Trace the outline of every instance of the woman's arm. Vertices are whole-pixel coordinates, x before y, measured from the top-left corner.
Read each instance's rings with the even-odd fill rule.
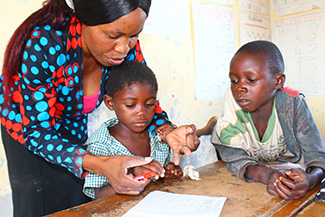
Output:
[[[99,156],[95,155],[88,153],[90,154],[85,155],[83,163],[83,168],[88,171],[97,174],[101,176],[105,176],[109,182],[116,193],[125,194],[135,195],[139,194],[150,181],[151,180],[134,180],[132,176],[128,174],[128,168],[145,165],[151,162],[153,158],[147,157],[140,157],[123,155],[103,156]]]
[[[154,131],[158,136],[162,142],[167,142],[171,148],[174,154],[173,160],[176,165],[180,164],[179,163],[179,155],[182,154],[190,155],[192,151],[195,151],[198,147],[200,143],[199,139],[195,133],[197,128],[193,124],[189,125],[185,125],[177,127],[170,122],[167,115],[161,108],[157,100],[156,105],[155,116],[148,130]]]
[[[12,137],[20,142],[35,154],[43,158],[49,162],[66,168],[72,173],[79,177],[83,174],[82,163],[83,158],[87,151],[78,145],[81,143],[77,141],[74,142],[67,138],[64,132],[61,134],[60,130],[65,128],[61,125],[69,121],[68,117],[62,118],[62,113],[67,109],[64,104],[58,96],[58,92],[69,94],[71,89],[70,84],[63,75],[66,72],[72,73],[63,67],[66,60],[66,49],[60,35],[63,34],[58,31],[51,31],[51,26],[36,28],[29,40],[27,41],[21,62],[20,70],[16,79],[16,87],[13,94],[13,105],[9,116],[3,118],[11,119],[13,127],[6,126],[8,132]],[[79,119],[74,116],[76,108],[72,106],[71,118],[71,122]],[[75,135],[76,140],[83,139],[78,138],[79,134]],[[74,101],[76,96],[70,96]],[[73,130],[68,133],[73,135]],[[84,121],[81,116],[79,120]],[[73,101],[71,103],[76,106]]]

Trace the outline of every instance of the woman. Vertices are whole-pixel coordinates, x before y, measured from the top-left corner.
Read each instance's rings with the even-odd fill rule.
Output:
[[[148,165],[152,159],[123,156],[96,157],[86,151],[82,146],[87,138],[87,114],[95,110],[101,104],[106,87],[106,81],[109,77],[110,68],[127,60],[135,60],[145,63],[137,38],[142,29],[151,4],[151,0],[71,0],[66,2],[62,0],[48,0],[39,11],[35,12],[21,24],[12,37],[5,52],[1,101],[1,129],[7,160],[14,207],[14,216],[41,216],[89,201],[82,193],[83,177],[88,171],[103,175],[107,178],[116,192],[126,194],[139,194],[150,181],[134,181],[127,173],[127,169],[135,166]],[[157,106],[155,118],[149,129],[158,133],[173,148],[175,165],[179,160],[179,154],[189,154],[198,147],[199,141],[194,133],[195,125],[173,127],[166,114]],[[163,168],[156,168],[156,172],[163,176]]]

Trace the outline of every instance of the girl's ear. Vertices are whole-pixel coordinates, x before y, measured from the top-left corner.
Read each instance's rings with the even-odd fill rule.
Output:
[[[277,82],[275,88],[275,89],[279,90],[280,89],[284,86],[285,80],[285,74],[277,74],[276,77]]]
[[[113,98],[106,94],[105,95],[104,93],[103,100],[106,106],[109,110],[114,111],[113,100]]]

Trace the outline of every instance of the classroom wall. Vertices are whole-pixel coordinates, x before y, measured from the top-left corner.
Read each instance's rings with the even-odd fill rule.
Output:
[[[158,97],[163,108],[168,114],[170,119],[177,125],[193,123],[199,128],[203,127],[208,119],[214,115],[221,116],[223,107],[223,98],[201,99],[203,93],[196,90],[196,71],[199,67],[198,60],[195,55],[195,37],[204,37],[194,33],[194,29],[198,30],[193,24],[191,5],[194,1],[186,0],[154,0],[156,5],[158,1],[162,4],[174,4],[177,10],[181,11],[180,5],[187,1],[188,10],[187,16],[188,34],[173,34],[169,31],[163,32],[159,31],[150,33],[146,32],[140,36],[142,50],[149,66],[153,69],[157,76],[159,84],[159,88]],[[0,0],[0,18],[1,24],[0,33],[0,71],[2,67],[3,53],[7,43],[15,28],[32,12],[39,8],[44,0]],[[2,145],[0,145],[0,204],[1,216],[12,216],[11,193],[7,174],[6,161]],[[203,136],[201,139],[201,144],[198,150],[190,157],[182,156],[181,167],[190,164],[197,167],[216,161],[215,152],[213,146],[209,143],[210,136]],[[239,12],[239,6],[244,4],[242,0],[235,0],[233,6],[231,0],[213,0],[201,2],[218,2],[222,4],[214,4],[234,11],[234,28],[233,33],[235,41],[233,48],[229,53],[233,53],[243,42],[244,35],[241,35],[239,21],[240,17]],[[325,111],[325,103],[324,96],[320,97],[310,97],[306,95],[307,101],[323,137],[325,139],[325,125],[324,121]],[[98,127],[103,117],[111,117],[113,113],[107,113],[105,108],[101,107],[91,116],[90,120],[91,132]],[[283,16],[279,16],[271,10],[270,21],[278,20],[284,18],[298,15],[311,14],[317,12],[324,12],[325,8],[312,7],[307,11]],[[172,14],[167,17],[165,11],[151,10],[160,16],[165,22],[179,19],[178,14]],[[258,1],[248,0],[245,4],[266,3],[262,0]],[[307,79],[309,75],[309,71],[305,71],[303,75]],[[201,29],[214,27],[203,25]],[[324,59],[325,55],[318,57]],[[220,39],[221,46],[224,42]],[[214,46],[208,49],[214,50]],[[272,2],[266,1],[272,5]],[[321,31],[325,32],[325,28]],[[177,32],[177,28],[173,31]],[[219,55],[216,59],[220,59]],[[225,65],[229,65],[226,61]]]

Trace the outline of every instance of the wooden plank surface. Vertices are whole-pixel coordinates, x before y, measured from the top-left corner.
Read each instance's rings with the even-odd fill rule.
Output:
[[[306,207],[300,212],[295,216],[297,217],[325,217],[325,203],[323,202],[314,202],[312,203]]]
[[[117,195],[111,197],[98,200],[50,215],[47,217],[75,217],[82,216],[101,217],[112,216],[117,217],[121,216],[134,206],[146,195],[151,191],[156,190],[160,190],[170,192],[198,195],[215,196],[215,197],[224,196],[228,198],[221,213],[221,217],[236,216],[248,216],[252,217],[269,216],[289,216],[287,215],[276,215],[279,213],[293,212],[299,204],[306,202],[317,190],[316,188],[309,192],[303,199],[292,201],[285,201],[280,198],[272,196],[266,192],[266,186],[259,183],[247,183],[239,179],[229,172],[222,160],[214,163],[207,165],[197,169],[199,171],[201,180],[196,181],[186,177],[179,180],[161,180],[150,184],[139,196]]]

